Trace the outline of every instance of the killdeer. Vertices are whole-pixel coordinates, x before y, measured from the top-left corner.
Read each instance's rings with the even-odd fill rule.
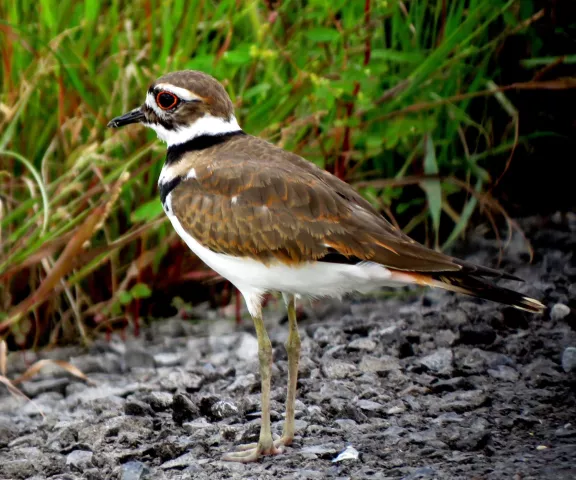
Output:
[[[210,267],[235,285],[242,294],[255,325],[259,349],[262,412],[260,436],[257,444],[245,445],[224,456],[225,460],[247,462],[256,460],[263,455],[280,453],[282,446],[291,444],[294,436],[294,413],[300,346],[295,309],[295,297],[337,296],[354,291],[362,292],[379,287],[412,284],[436,287],[480,297],[532,312],[544,311],[544,304],[514,291],[498,287],[490,279],[503,278],[520,280],[511,275],[456,259],[420,245],[394,227],[349,185],[299,156],[242,131],[236,119],[232,103],[223,86],[213,77],[198,71],[178,71],[162,76],[149,87],[144,104],[109,122],[108,127],[116,128],[133,123],[140,123],[155,130],[159,138],[167,143],[167,155],[159,180],[160,197],[165,211],[177,232],[192,251]],[[286,345],[288,357],[288,381],[285,423],[281,439],[273,440],[270,425],[270,387],[272,348],[262,317],[261,298],[270,291],[281,292],[287,307],[290,328]]]

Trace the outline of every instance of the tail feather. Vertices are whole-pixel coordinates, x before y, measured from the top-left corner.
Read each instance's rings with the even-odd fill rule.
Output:
[[[432,286],[489,300],[508,305],[518,309],[534,313],[540,313],[544,311],[546,307],[539,301],[525,296],[520,293],[506,288],[500,287],[490,281],[470,276],[435,276],[428,284]]]

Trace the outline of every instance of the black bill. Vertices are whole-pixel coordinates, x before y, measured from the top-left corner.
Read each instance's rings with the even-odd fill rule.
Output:
[[[145,118],[144,114],[142,111],[140,106],[123,115],[117,117],[111,120],[107,125],[107,127],[112,128],[118,128],[129,124],[142,122]]]

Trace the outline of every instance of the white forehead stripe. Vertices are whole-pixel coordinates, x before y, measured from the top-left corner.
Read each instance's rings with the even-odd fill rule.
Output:
[[[180,98],[185,101],[202,100],[202,98],[190,91],[184,88],[178,87],[171,84],[165,83],[160,83],[155,85],[154,89],[158,91],[160,90],[164,90],[172,93],[176,95]]]

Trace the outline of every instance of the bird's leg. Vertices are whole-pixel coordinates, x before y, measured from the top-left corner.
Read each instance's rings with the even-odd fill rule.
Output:
[[[295,404],[297,384],[299,359],[300,355],[301,343],[300,337],[298,331],[294,295],[283,295],[287,306],[289,325],[289,333],[286,345],[288,360],[288,382],[286,402],[286,414],[282,437],[274,443],[276,446],[281,445],[290,445],[294,437],[294,428]]]
[[[226,454],[223,459],[229,461],[236,461],[245,463],[255,461],[263,455],[271,455],[281,453],[274,444],[271,432],[270,419],[270,395],[272,352],[272,347],[262,318],[261,307],[258,303],[258,308],[256,309],[252,306],[251,314],[255,325],[258,343],[261,380],[261,426],[259,440],[257,444],[252,444],[238,447],[237,451]]]

